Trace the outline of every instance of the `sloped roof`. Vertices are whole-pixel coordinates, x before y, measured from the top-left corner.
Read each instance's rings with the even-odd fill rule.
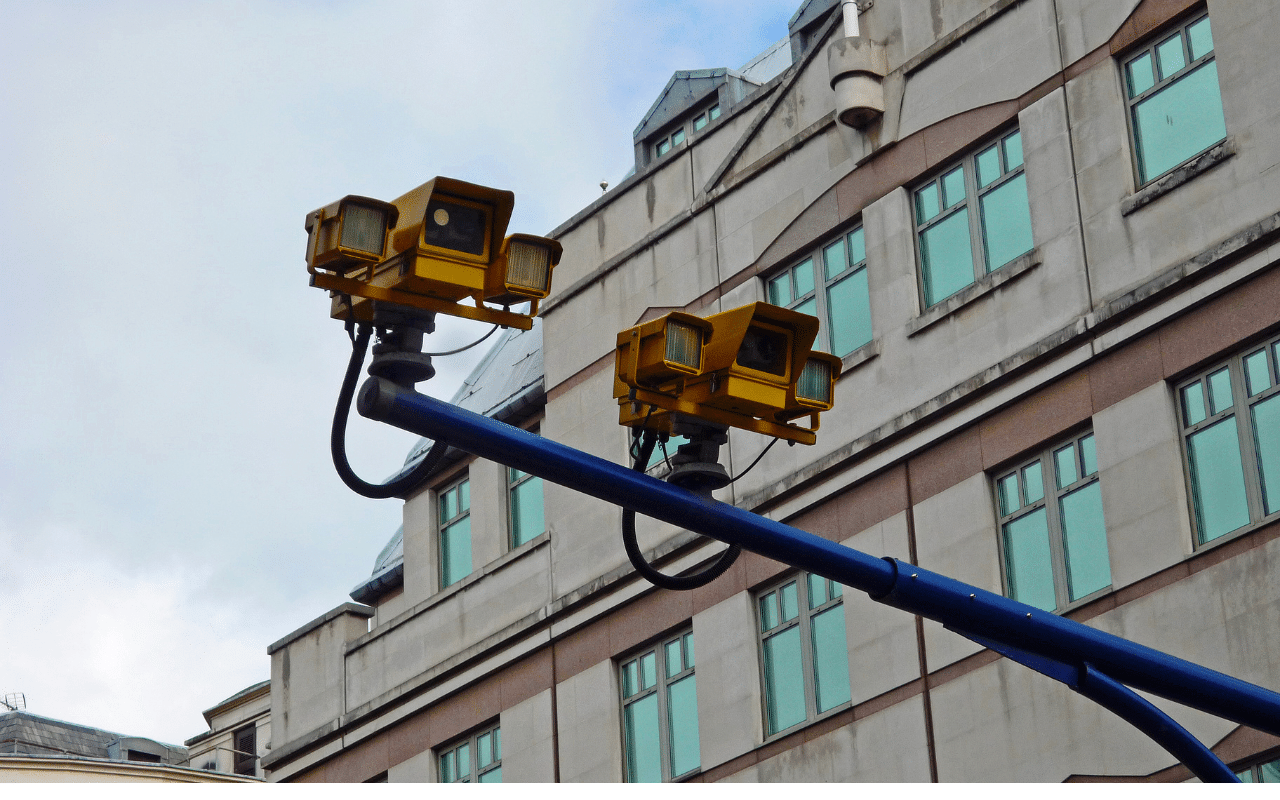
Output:
[[[180,764],[186,760],[186,749],[142,737],[132,737],[92,727],[44,717],[22,710],[0,714],[0,754],[70,756],[75,757],[124,760],[128,755],[121,752],[121,742],[127,750],[144,747],[146,752],[161,756],[163,763]]]

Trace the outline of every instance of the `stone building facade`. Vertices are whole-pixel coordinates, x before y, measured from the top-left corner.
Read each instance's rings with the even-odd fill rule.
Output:
[[[551,233],[565,248],[537,328],[502,339],[457,401],[596,456],[624,464],[629,443],[612,399],[614,333],[675,308],[703,315],[766,299],[820,316],[822,345],[845,364],[814,447],[776,447],[719,499],[878,556],[893,556],[1273,689],[1280,689],[1280,158],[1280,18],[1265,4],[1218,0],[881,0],[861,4],[860,42],[885,74],[863,73],[884,111],[859,129],[840,123],[829,55],[847,36],[837,3],[813,0],[795,12],[788,42],[750,69],[679,72],[635,132],[636,172]],[[749,553],[713,584],[691,592],[658,591],[636,576],[622,549],[619,508],[457,452],[405,506],[403,532],[349,602],[272,645],[270,780],[739,781],[948,781],[1185,780],[1190,774],[1150,740],[1070,690],[940,627]],[[1280,739],[1165,703],[1162,707],[1243,774],[1275,778]],[[647,556],[671,573],[712,559],[724,546],[643,518],[638,535]],[[732,431],[725,464],[736,475],[769,444],[763,436]]]

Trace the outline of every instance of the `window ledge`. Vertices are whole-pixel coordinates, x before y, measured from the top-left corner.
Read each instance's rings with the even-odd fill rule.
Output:
[[[907,337],[915,335],[957,312],[966,306],[1018,277],[1042,262],[1038,248],[1033,249],[985,276],[980,280],[926,310],[907,324]]]
[[[498,558],[479,568],[457,582],[439,591],[348,644],[346,652],[350,653],[372,640],[382,636],[413,618],[443,603],[483,579],[522,559],[549,544],[551,532],[546,531],[519,546],[508,551]]]
[[[1261,529],[1270,527],[1275,524],[1280,522],[1280,513],[1273,513],[1261,519],[1219,536],[1206,542],[1194,543],[1192,551],[1185,556],[1184,560],[1192,560],[1207,552],[1247,537]],[[1193,531],[1193,541],[1198,537]]]
[[[880,341],[873,338],[870,342],[856,349],[842,358],[842,368],[840,377],[842,378],[861,365],[879,356],[881,351]]]
[[[1120,210],[1121,216],[1127,216],[1186,183],[1236,154],[1234,139],[1229,137],[1198,156],[1122,200]]]

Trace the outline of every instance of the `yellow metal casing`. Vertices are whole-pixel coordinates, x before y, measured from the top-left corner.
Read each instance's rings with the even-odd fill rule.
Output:
[[[478,304],[484,299],[487,273],[501,246],[514,204],[514,193],[438,176],[392,202],[399,211],[400,225],[390,233],[390,255],[404,256],[395,267],[375,272],[369,284],[453,301],[471,298]]]
[[[712,332],[711,322],[683,312],[672,312],[664,316],[641,324],[618,334],[616,344],[615,397],[625,397],[630,387],[660,389],[666,385],[701,373],[705,342]],[[668,343],[682,325],[684,329],[700,333],[702,341],[696,346],[697,356],[678,358],[676,353],[669,353]],[[682,354],[688,348],[680,348]]]
[[[703,318],[701,363],[695,371],[687,364],[674,364],[662,355],[669,323],[686,324],[699,319],[678,311],[618,334],[614,394],[620,405],[620,424],[670,432],[670,414],[679,413],[812,445],[818,422],[818,412],[830,408],[830,385],[822,397],[820,382],[797,395],[796,384],[810,359],[838,378],[840,359],[810,350],[818,330],[817,318],[762,302]],[[787,421],[808,414],[812,425],[806,429]]]
[[[512,234],[503,241],[493,267],[487,271],[485,290],[485,301],[507,305],[530,301],[535,302],[531,313],[536,313],[536,301],[547,297],[550,290],[552,269],[558,264],[563,252],[563,246],[556,240],[527,234]]]
[[[789,388],[785,410],[777,419],[790,419],[830,409],[834,402],[834,386],[842,371],[843,363],[839,357],[820,351],[810,351],[797,379]]]
[[[371,321],[374,301],[529,330],[539,301],[550,292],[551,269],[559,260],[563,248],[554,240],[519,234],[504,239],[514,203],[513,193],[439,176],[384,206],[394,211],[395,226],[389,231],[382,257],[337,270],[308,256],[311,284],[332,291],[331,317]],[[531,300],[528,314],[484,306],[485,301],[505,306]],[[308,216],[308,231],[321,229],[312,219],[323,220],[323,209]],[[513,280],[508,279],[508,266],[514,258],[523,269]],[[546,256],[545,273],[535,270]]]
[[[386,247],[387,232],[396,224],[398,210],[394,205],[368,197],[349,195],[307,215],[305,227],[309,235],[307,252],[309,268],[325,270],[342,274],[382,260]]]

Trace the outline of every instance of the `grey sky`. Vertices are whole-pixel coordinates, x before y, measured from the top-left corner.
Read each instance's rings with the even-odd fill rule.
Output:
[[[391,199],[438,174],[515,191],[511,232],[545,233],[600,195],[599,181],[617,182],[632,165],[631,131],[675,70],[741,65],[784,35],[799,1],[583,2],[93,2],[0,0],[0,261],[6,301],[0,341],[0,692],[23,691],[34,713],[177,743],[205,729],[199,712],[270,673],[266,645],[346,599],[400,521],[400,502],[367,500],[347,491],[331,468],[327,430],[349,347],[340,324],[327,319],[327,298],[306,282],[304,215],[348,193]],[[415,437],[352,419],[348,449],[357,472],[378,481],[397,468]],[[423,389],[447,399],[484,350],[437,362],[438,376]],[[469,323],[442,324],[432,349],[456,347],[486,329]]]

